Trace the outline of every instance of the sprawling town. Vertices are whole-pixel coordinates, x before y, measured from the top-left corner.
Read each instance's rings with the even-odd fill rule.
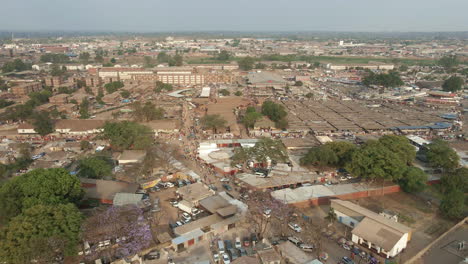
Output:
[[[225,35],[212,33],[196,36],[188,34],[72,35],[37,37],[10,34],[0,40],[0,263],[74,263],[269,264],[289,263],[300,264],[389,264],[412,263],[437,264],[466,263],[468,256],[468,199],[468,133],[464,125],[467,109],[468,35],[464,33],[439,37],[345,37],[308,34],[284,35]]]

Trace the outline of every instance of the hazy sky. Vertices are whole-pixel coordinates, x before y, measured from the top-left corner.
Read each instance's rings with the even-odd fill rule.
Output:
[[[230,31],[379,31],[468,31],[468,0],[163,0],[0,0],[0,30],[75,30],[98,31],[104,30],[121,31],[205,31],[209,30]]]

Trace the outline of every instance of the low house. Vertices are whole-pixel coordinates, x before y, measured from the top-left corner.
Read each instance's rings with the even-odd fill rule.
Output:
[[[146,155],[146,151],[144,150],[124,150],[118,159],[118,162],[120,165],[125,164],[134,163],[138,163],[143,161]]]
[[[281,257],[273,248],[269,248],[271,249],[268,249],[260,251],[257,253],[263,264],[280,264],[281,262]]]
[[[115,181],[106,180],[102,180],[83,178],[79,178],[83,189],[85,193],[84,198],[90,200],[96,200],[104,204],[113,204],[114,198],[117,193],[135,193],[139,186],[135,183],[131,183]]]
[[[152,129],[155,134],[155,136],[166,135],[172,135],[178,133],[180,129],[180,121],[176,119],[165,119],[161,120],[155,120],[150,122],[144,123],[142,124]]]
[[[172,247],[178,251],[194,245],[200,241],[205,240],[217,235],[222,234],[235,227],[237,223],[241,220],[243,215],[247,210],[247,206],[240,201],[229,197],[223,193],[217,195],[208,197],[200,201],[200,207],[206,210],[210,215],[196,220],[175,228],[174,233],[177,237],[172,240]]]
[[[116,193],[113,199],[113,205],[116,206],[122,206],[131,204],[134,205],[139,205],[141,202],[143,198],[143,194],[131,193]]]
[[[68,98],[71,96],[67,94],[59,94],[54,96],[53,96],[49,98],[49,102],[52,104],[56,104],[56,105],[60,104],[64,104],[68,103]]]
[[[207,187],[206,185],[200,182],[184,186],[180,188],[176,191],[177,194],[183,198],[183,200],[187,201],[188,202],[194,206],[198,206],[199,205],[199,201],[211,196],[215,194],[215,192]]]
[[[261,264],[260,260],[257,257],[253,256],[242,256],[238,258],[231,262],[233,264]]]
[[[308,263],[314,259],[310,254],[308,254],[289,241],[287,241],[278,245],[277,248],[281,256],[290,263],[297,264]]]
[[[54,121],[55,132],[63,134],[76,135],[85,135],[94,134],[102,132],[102,128],[106,122],[103,120],[86,119],[88,120],[81,119],[60,119]],[[19,134],[37,134],[32,125],[28,123],[23,123],[18,126],[17,130]]]
[[[331,206],[334,210],[337,216],[339,222],[353,228],[352,232],[352,241],[357,244],[364,246],[387,258],[391,258],[394,257],[407,247],[407,243],[411,240],[412,230],[408,227],[400,223],[394,221],[351,202],[337,199],[331,201]]]

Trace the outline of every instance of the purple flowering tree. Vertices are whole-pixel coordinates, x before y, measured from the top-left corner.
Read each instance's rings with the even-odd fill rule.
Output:
[[[153,241],[149,223],[145,219],[142,210],[136,206],[132,205],[126,206],[110,207],[103,211],[98,212],[86,220],[83,226],[83,239],[89,242],[91,247],[91,252],[90,257],[93,258],[101,256],[105,256],[111,258],[122,258],[131,256],[150,246]],[[102,243],[110,240],[110,243]]]

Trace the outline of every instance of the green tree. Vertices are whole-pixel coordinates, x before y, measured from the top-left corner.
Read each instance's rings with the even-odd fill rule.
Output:
[[[268,117],[268,118],[276,123],[276,127],[281,128],[285,128],[287,127],[287,123],[286,119],[287,113],[283,105],[275,103],[271,101],[265,101],[262,105],[262,114]]]
[[[460,77],[456,76],[452,76],[447,79],[444,82],[442,86],[442,87],[444,91],[452,92],[456,92],[462,90],[464,83],[463,79]]]
[[[334,208],[330,207],[329,211],[326,217],[324,218],[327,220],[331,223],[335,222],[337,220],[337,216],[334,210]]]
[[[414,147],[412,146],[407,138],[403,136],[391,135],[385,135],[381,137],[378,141],[388,149],[393,152],[396,153],[403,162],[408,165],[411,165],[415,159],[416,155],[416,151]]]
[[[94,61],[98,63],[102,63],[104,62],[104,58],[101,54],[97,54],[94,59]]]
[[[103,134],[102,134],[104,138],[110,140],[111,146],[117,150],[132,149],[146,149],[151,146],[153,141],[152,137],[153,133],[151,129],[143,125],[128,121],[124,121],[120,122],[108,122],[104,125]]]
[[[384,73],[376,74],[372,72],[369,72],[368,76],[364,77],[363,81],[362,81],[364,85],[368,86],[372,85],[376,85],[383,86],[387,88],[392,87],[397,87],[403,85],[404,83],[401,79],[398,72],[396,71],[392,71],[388,73]]]
[[[432,143],[426,145],[426,150],[425,152],[427,159],[431,165],[431,166],[448,170],[457,168],[459,165],[459,157],[457,153],[451,148],[447,142],[439,139],[435,139]]]
[[[173,89],[173,86],[171,84],[167,84],[160,81],[156,81],[155,84],[155,92],[159,93],[160,92],[163,90],[170,91],[174,90]]]
[[[82,140],[80,143],[80,149],[84,151],[88,150],[92,148],[92,146],[90,142],[86,140]]]
[[[439,208],[442,214],[447,217],[451,219],[459,219],[463,217],[464,212],[465,194],[460,190],[456,189],[446,193],[443,195]]]
[[[443,192],[447,193],[454,190],[459,190],[465,193],[468,193],[468,169],[466,168],[459,168],[455,170],[447,172],[441,177],[441,181],[440,186]]]
[[[90,58],[90,54],[87,52],[82,52],[81,54],[80,52],[79,59],[79,60],[83,62],[84,63],[88,63],[88,62]]]
[[[256,69],[266,69],[267,67],[267,65],[263,63],[259,63],[261,62],[257,63],[256,63],[254,67]]]
[[[30,70],[32,65],[30,64],[25,63],[20,59],[15,59],[15,60],[4,63],[1,69],[4,73],[17,71],[21,71]]]
[[[111,58],[110,61],[110,63],[115,64],[117,62],[115,58]]]
[[[122,90],[120,94],[123,98],[129,98],[131,94],[128,90]]]
[[[338,163],[339,159],[335,152],[329,147],[331,146],[323,145],[322,146],[313,148],[309,150],[305,156],[300,159],[301,166],[302,165],[311,165],[323,168],[324,167],[334,166],[334,165]]]
[[[43,263],[47,263],[56,257],[65,255],[70,256],[75,254],[79,240],[80,228],[83,218],[78,209],[72,204],[61,204],[59,205],[36,205],[27,209],[21,214],[13,218],[6,227],[0,234],[0,259],[9,263],[19,263],[17,264],[36,262]]]
[[[158,64],[159,63],[166,63],[170,61],[171,57],[165,52],[160,52],[157,57]]]
[[[68,63],[70,60],[68,56],[64,54],[57,54],[51,53],[47,53],[42,55],[41,54],[40,61],[44,63],[48,62],[55,63]]]
[[[144,66],[145,68],[149,68],[154,67],[154,65],[151,57],[149,56],[145,56],[144,59]]]
[[[443,67],[446,71],[447,72],[451,72],[458,66],[459,62],[456,56],[454,55],[448,55],[450,56],[445,56],[440,59],[439,58],[438,64]]]
[[[269,138],[261,138],[255,145],[254,147],[250,148],[251,158],[259,162],[264,163],[270,160],[273,162],[285,162],[289,159],[285,148],[283,144],[280,140],[276,140]]]
[[[223,117],[218,114],[213,114],[215,115],[205,115],[201,120],[201,124],[204,130],[205,129],[210,129],[214,131],[216,134],[217,129],[223,128],[226,127],[227,123],[227,122]]]
[[[183,64],[183,59],[182,55],[178,54],[176,54],[169,62],[169,66],[182,66]]]
[[[218,54],[217,59],[217,60],[222,61],[226,61],[230,60],[231,55],[230,54],[228,51],[224,50],[223,50]]]
[[[65,70],[57,64],[53,64],[51,67],[51,71],[50,72],[52,76],[61,76],[65,75],[66,71],[67,70]]]
[[[115,92],[119,89],[123,87],[124,87],[124,83],[120,81],[113,81],[115,82],[111,82],[104,85],[104,87],[106,90],[107,94],[110,94]]]
[[[237,91],[233,94],[236,96],[241,96],[244,94],[240,91]]]
[[[54,132],[54,125],[53,121],[50,117],[48,112],[44,111],[43,111],[36,113],[33,115],[33,119],[32,124],[34,128],[35,131],[42,136],[44,136],[53,132]]]
[[[247,71],[252,70],[255,63],[255,59],[251,57],[244,57],[238,61],[239,68],[242,70]]]
[[[366,179],[373,180],[381,179],[392,180],[396,180],[400,179],[407,166],[403,163],[398,154],[391,151],[379,142],[370,140],[352,154],[351,162],[345,167],[352,175]]]
[[[79,107],[80,120],[81,119],[86,119],[90,117],[89,110],[89,102],[86,98],[84,99],[83,99]]]
[[[415,193],[423,191],[426,187],[426,184],[428,180],[428,176],[427,175],[424,171],[419,168],[415,167],[408,167],[403,174],[403,176],[398,181],[398,182],[400,186],[403,190],[404,191],[408,193]]]
[[[36,169],[17,177],[12,178],[0,186],[0,210],[2,213],[0,216],[2,223],[8,222],[8,220],[22,212],[23,210],[39,204],[49,205],[53,205],[71,203],[77,203],[81,200],[83,193],[80,182],[76,176],[72,175],[66,170],[62,168],[55,168],[53,169]]]
[[[301,81],[296,81],[294,85],[295,86],[303,86],[303,82]]]
[[[97,179],[104,179],[112,175],[112,161],[108,157],[102,156],[93,156],[84,158],[79,161],[78,172],[78,177]]]
[[[229,96],[230,94],[230,92],[226,89],[222,89],[218,92],[222,95],[225,96]]]
[[[164,118],[165,113],[164,109],[160,107],[156,107],[153,103],[148,101],[143,105],[138,101],[137,101],[132,104],[133,111],[132,115],[135,121],[142,122],[148,122],[154,120],[159,120]]]
[[[262,114],[255,111],[251,112],[247,112],[244,116],[242,120],[242,122],[246,128],[253,128],[255,124],[258,120],[262,118]]]

